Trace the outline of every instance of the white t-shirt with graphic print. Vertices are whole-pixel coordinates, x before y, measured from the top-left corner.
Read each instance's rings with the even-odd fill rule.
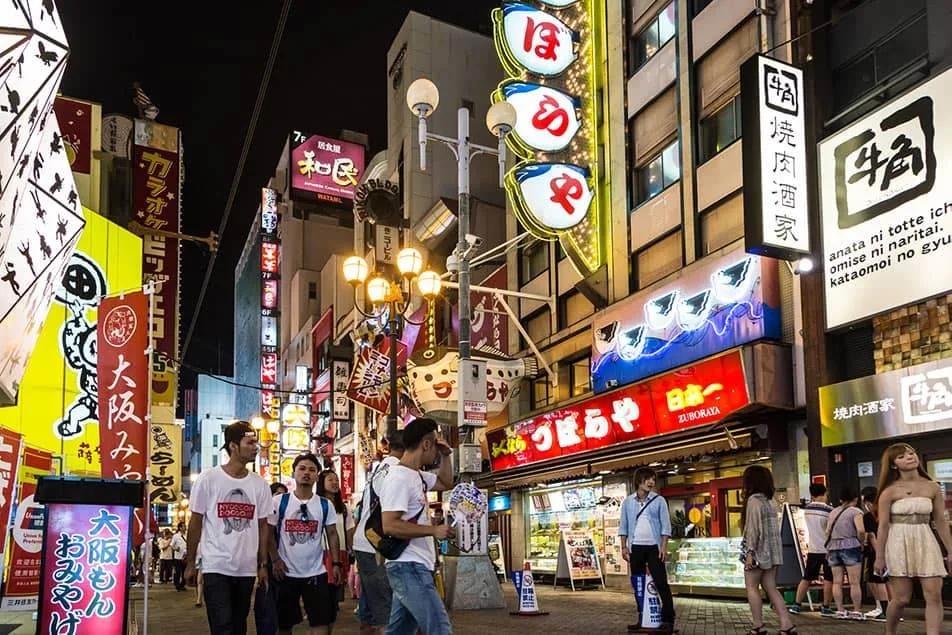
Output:
[[[291,491],[278,540],[278,555],[285,564],[288,576],[294,578],[308,578],[320,575],[326,572],[323,560],[323,511],[320,497],[315,494],[304,503]],[[284,495],[280,494],[273,497],[273,511],[268,520],[270,526],[277,527],[281,500]],[[333,531],[338,519],[332,501],[325,502],[327,509],[326,525]],[[306,516],[303,512],[302,505],[306,505]]]
[[[402,512],[401,519],[420,525],[430,525],[426,493],[420,472],[399,464],[388,467],[386,473],[382,470],[375,476],[374,487],[380,498],[382,512]],[[433,537],[428,536],[411,539],[409,544],[395,562],[407,562],[423,564],[430,571],[435,570],[435,549]]]
[[[214,573],[234,577],[256,577],[259,540],[258,521],[272,514],[272,497],[268,484],[258,475],[250,472],[241,479],[233,478],[220,466],[201,474],[191,490],[190,505],[192,512],[204,515],[200,545],[203,573]]]

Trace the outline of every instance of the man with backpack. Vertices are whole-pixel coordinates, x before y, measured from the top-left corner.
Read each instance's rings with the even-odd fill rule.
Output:
[[[390,466],[398,465],[404,453],[403,431],[398,431],[388,439],[390,454],[374,467],[367,481],[359,507],[360,511],[358,522],[353,538],[352,543],[361,583],[361,592],[358,603],[358,618],[361,624],[361,633],[367,635],[383,632],[389,621],[391,611],[392,591],[382,559],[366,536],[367,519],[370,515],[373,482],[381,472],[386,473]],[[420,474],[429,491],[444,491],[451,488],[453,480],[452,461],[445,460],[440,463],[438,472],[421,471]]]
[[[442,540],[452,538],[455,531],[448,525],[431,526],[428,512],[427,487],[420,470],[437,462],[449,464],[450,447],[437,437],[437,422],[428,418],[419,418],[407,425],[403,432],[404,453],[398,464],[389,466],[387,473],[378,475],[372,485],[379,498],[381,529],[375,548],[387,558],[387,575],[392,591],[392,608],[386,632],[393,635],[414,634],[419,629],[423,635],[450,635],[452,627],[434,581],[436,558],[433,537]],[[373,529],[374,518],[372,514],[368,519],[367,533]],[[374,536],[367,535],[373,544]]]
[[[279,581],[278,590],[278,625],[281,633],[291,633],[293,627],[302,621],[300,608],[302,600],[308,621],[310,635],[328,633],[337,616],[337,598],[332,596],[330,584],[343,585],[341,561],[332,560],[332,571],[327,571],[324,562],[324,543],[326,537],[328,553],[339,554],[339,541],[336,529],[337,516],[333,505],[326,499],[314,494],[314,487],[321,468],[319,459],[311,452],[296,457],[292,465],[295,491],[276,495],[274,499],[274,511],[268,522],[275,530],[275,537],[270,546],[275,578]]]

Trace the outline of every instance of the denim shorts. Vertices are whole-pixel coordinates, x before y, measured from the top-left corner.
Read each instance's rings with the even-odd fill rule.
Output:
[[[827,555],[828,562],[831,567],[836,567],[840,566],[845,567],[861,565],[863,558],[863,553],[860,547],[843,549],[830,550]]]

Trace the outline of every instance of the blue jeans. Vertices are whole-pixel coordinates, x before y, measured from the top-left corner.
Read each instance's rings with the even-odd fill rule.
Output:
[[[392,591],[392,605],[389,623],[386,629],[386,635],[415,635],[418,629],[425,635],[452,635],[452,627],[447,613],[434,584],[433,573],[422,564],[405,562],[389,562],[386,564],[388,577]]]
[[[355,550],[356,563],[360,577],[361,589],[358,605],[358,619],[362,624],[377,627],[385,627],[388,623],[392,607],[392,594],[385,566],[377,561],[377,555]]]

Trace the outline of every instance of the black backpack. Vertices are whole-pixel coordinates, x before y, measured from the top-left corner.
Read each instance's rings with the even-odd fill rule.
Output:
[[[374,481],[378,476],[385,477],[389,470],[389,465],[384,465],[374,472],[369,482],[370,492],[370,497],[368,509],[361,512],[368,514],[365,526],[365,536],[375,550],[388,560],[397,560],[409,544],[409,540],[396,538],[385,534],[382,527],[382,511],[379,497],[373,486]],[[426,508],[425,505],[409,522],[416,522]],[[426,483],[421,475],[420,477],[425,496],[427,490]]]

